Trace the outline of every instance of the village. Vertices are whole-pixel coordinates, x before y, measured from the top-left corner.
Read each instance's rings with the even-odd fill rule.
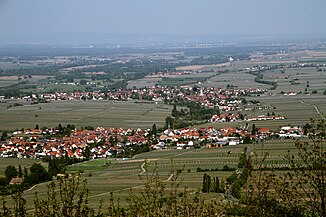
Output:
[[[199,128],[167,129],[160,134],[156,133],[151,130],[114,128],[106,129],[98,126],[95,130],[83,129],[73,129],[69,135],[58,136],[60,128],[32,129],[27,129],[23,131],[16,131],[4,141],[1,141],[0,152],[0,157],[5,158],[10,158],[14,157],[21,158],[33,158],[35,159],[47,157],[53,158],[64,157],[80,159],[79,160],[114,157],[132,157],[132,150],[142,147],[143,151],[160,150],[168,148],[183,149],[206,147],[221,147],[229,145],[238,145],[242,143],[255,143],[264,139],[275,138],[302,138],[306,137],[302,128],[298,127],[283,126],[278,132],[273,132],[266,128],[257,129],[253,132],[241,129],[234,129],[230,127],[218,129],[213,127]]]
[[[0,143],[0,157],[7,158],[15,157],[20,158],[42,158],[46,157],[55,158],[65,157],[86,160],[99,158],[118,157],[129,158],[140,152],[170,148],[183,149],[206,147],[222,147],[228,145],[238,145],[242,143],[251,143],[274,136],[284,138],[296,137],[294,138],[304,137],[302,129],[298,126],[293,134],[290,127],[283,128],[278,132],[272,132],[267,128],[256,129],[251,131],[247,128],[241,129],[236,129],[229,127],[218,129],[211,127],[192,128],[184,127],[180,129],[173,129],[169,126],[158,133],[152,129],[134,129],[112,128],[107,129],[100,127],[89,129],[79,129],[69,126],[70,131],[62,131],[63,126],[39,129],[38,125],[35,129],[23,129],[14,132]],[[155,103],[176,104],[182,107],[183,103],[195,103],[204,108],[215,108],[226,113],[220,114],[214,114],[206,122],[243,122],[267,120],[282,120],[286,117],[273,114],[245,117],[239,111],[247,110],[249,105],[253,108],[262,109],[257,102],[247,102],[244,97],[264,94],[268,94],[266,89],[260,88],[236,89],[182,86],[178,87],[159,86],[147,87],[147,88],[119,90],[105,92],[73,92],[51,93],[37,95],[33,94],[20,98],[32,103],[51,103],[51,101],[72,100],[84,101],[89,100],[116,100],[121,101],[140,100]]]
[[[35,94],[23,96],[19,98],[10,98],[13,99],[22,99],[36,103],[41,102],[47,102],[65,100],[116,100],[120,101],[141,100],[156,102],[162,102],[169,104],[187,102],[195,102],[204,107],[217,107],[221,110],[226,111],[235,111],[240,108],[239,105],[243,102],[237,98],[253,95],[252,96],[263,94],[267,94],[267,89],[261,88],[236,89],[216,88],[210,87],[182,86],[178,87],[160,86],[151,86],[151,87],[135,89],[118,89],[113,91],[103,92],[99,91],[87,92],[66,92],[46,93],[37,95]]]

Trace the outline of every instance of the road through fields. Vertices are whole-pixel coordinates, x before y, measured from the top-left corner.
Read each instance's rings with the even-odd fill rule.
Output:
[[[317,113],[322,119],[326,120],[326,119],[320,111],[319,108],[315,105],[307,103],[301,100],[298,100],[303,104],[309,105],[313,106]]]

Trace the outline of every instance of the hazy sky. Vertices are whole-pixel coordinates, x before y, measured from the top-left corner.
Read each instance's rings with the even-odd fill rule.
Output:
[[[140,33],[163,34],[216,34],[220,35],[239,34],[305,34],[326,33],[326,0],[0,0],[0,36],[11,35],[40,35],[65,32],[112,33]]]

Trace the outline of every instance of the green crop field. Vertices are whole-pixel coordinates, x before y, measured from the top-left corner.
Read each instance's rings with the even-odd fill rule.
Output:
[[[163,79],[162,78],[154,77],[145,77],[145,78],[134,80],[128,82],[128,86],[126,87],[130,88],[134,88],[134,87],[138,88],[154,86],[159,82]]]
[[[188,74],[174,75],[170,75],[159,77],[145,77],[137,80],[131,81],[128,82],[128,88],[132,88],[134,87],[138,88],[147,87],[158,85],[169,86],[193,85],[199,82],[201,82],[205,81],[211,77],[215,77],[216,73],[207,72],[204,72],[200,73]]]
[[[321,95],[304,95],[290,96],[277,95],[273,96],[262,96],[258,98],[247,98],[250,99],[257,99],[264,105],[268,105],[269,109],[258,109],[248,112],[244,113],[253,116],[261,115],[265,115],[273,112],[278,115],[285,115],[286,119],[282,120],[258,121],[254,121],[249,123],[254,123],[258,127],[267,127],[273,130],[277,130],[281,126],[300,126],[304,125],[309,122],[311,118],[316,120],[325,117],[326,111],[326,97]]]
[[[0,80],[0,88],[6,87],[12,85],[19,83],[19,81],[15,80]]]
[[[211,87],[216,87],[225,88],[228,84],[240,89],[253,88],[267,88],[267,90],[270,86],[269,85],[261,84],[254,82],[255,76],[242,71],[243,72],[234,71],[236,72],[223,73],[217,76],[211,78],[203,84],[206,86]]]
[[[291,92],[306,92],[310,93],[314,90],[322,94],[326,87],[326,71],[318,71],[318,69],[310,67],[306,67],[304,68],[292,68],[284,70],[270,70],[264,73],[264,80],[275,81],[278,85],[276,89],[271,92],[275,93],[286,92],[284,93]],[[307,84],[309,85],[307,88]]]
[[[252,116],[265,115],[273,113],[286,116],[286,120],[270,121],[258,121],[248,122],[250,125],[255,124],[258,128],[263,127],[267,127],[273,130],[278,130],[280,126],[289,125],[295,126],[296,125],[302,126],[309,122],[311,118],[316,119],[325,118],[326,110],[326,97],[323,93],[326,89],[326,75],[325,71],[319,71],[315,68],[311,67],[307,67],[303,68],[291,68],[283,70],[269,70],[263,73],[265,80],[277,82],[277,89],[270,91],[271,95],[264,95],[252,97],[246,97],[247,101],[252,100],[257,100],[261,102],[261,104],[270,107],[267,109],[259,109],[248,111],[241,111],[245,115]],[[232,66],[224,67],[229,70],[229,72],[220,74],[203,83],[204,86],[208,86],[225,88],[228,85],[232,85],[236,88],[244,89],[245,88],[256,88],[260,87],[268,89],[272,86],[263,84],[254,82],[255,76],[247,73],[246,67],[252,67],[260,62],[244,61],[234,62]],[[197,127],[203,127],[212,126],[217,128],[226,127],[238,127],[246,125],[242,122],[241,122],[239,123],[211,123],[203,124]],[[295,96],[286,96],[283,94],[290,92],[303,92]],[[275,61],[273,62],[266,62],[266,65],[274,65]],[[312,91],[318,91],[314,95]],[[305,87],[309,84],[307,88]]]
[[[49,103],[32,105],[23,101],[19,101],[23,106],[12,107],[8,108],[9,105],[13,105],[16,101],[8,101],[5,103],[0,103],[0,129],[5,130],[11,130],[25,128],[33,128],[37,124],[41,127],[45,126],[50,127],[58,126],[59,122],[64,125],[69,124],[73,124],[77,127],[86,126],[99,126],[108,128],[111,127],[136,128],[150,128],[154,123],[162,127],[165,123],[165,117],[171,113],[172,108],[168,105],[151,103],[136,103],[133,101],[124,102],[110,101],[58,101]]]

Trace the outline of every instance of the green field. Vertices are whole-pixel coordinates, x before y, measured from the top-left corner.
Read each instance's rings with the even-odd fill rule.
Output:
[[[284,93],[291,92],[305,92],[306,86],[308,83],[310,87],[307,87],[307,92],[310,93],[315,90],[321,94],[326,90],[326,71],[318,71],[316,68],[308,67],[305,68],[293,68],[282,70],[270,70],[264,73],[264,80],[275,81],[278,85],[276,89],[271,92],[275,93],[286,92]],[[296,84],[290,84],[294,82]]]
[[[0,88],[6,87],[12,85],[19,83],[19,81],[15,80],[0,80]]]
[[[255,76],[247,73],[246,72],[242,72],[234,71],[236,72],[223,73],[215,77],[210,78],[210,79],[203,84],[204,86],[211,87],[216,87],[225,88],[229,83],[229,85],[233,85],[236,89],[259,88],[264,88],[268,89],[270,87],[269,85],[261,84],[254,82]]]
[[[199,73],[190,74],[172,75],[168,75],[160,77],[144,77],[144,78],[131,81],[128,82],[128,88],[132,88],[136,87],[137,88],[148,87],[157,85],[168,86],[173,86],[192,85],[202,83],[212,77],[214,78],[217,74],[216,73],[208,72],[203,72]]]
[[[128,84],[127,88],[132,88],[136,87],[137,88],[148,87],[155,86],[158,82],[162,80],[162,78],[154,77],[145,77],[145,78],[129,81]]]
[[[267,113],[273,113],[273,112],[277,115],[285,115],[286,119],[282,120],[254,121],[247,122],[249,125],[248,129],[250,130],[251,125],[254,124],[259,128],[265,127],[269,128],[274,131],[278,131],[281,126],[302,126],[310,122],[311,117],[316,120],[322,119],[322,117],[326,118],[326,97],[322,95],[301,95],[293,96],[273,95],[269,95],[271,96],[249,97],[248,96],[247,100],[259,100],[262,105],[266,105],[269,109],[257,109],[249,111],[242,111],[243,114],[250,116],[267,115]],[[244,120],[243,122],[214,123],[202,124],[196,127],[205,127],[212,126],[216,128],[231,127],[243,127],[247,124]],[[320,113],[318,115],[316,108],[317,108]]]
[[[165,117],[171,113],[172,107],[167,105],[151,103],[136,103],[133,101],[124,102],[114,101],[59,101],[48,103],[32,105],[23,101],[6,101],[6,103],[0,103],[0,129],[5,130],[11,130],[25,128],[33,128],[37,124],[41,127],[45,126],[50,127],[58,126],[60,122],[62,125],[73,124],[77,127],[86,126],[91,126],[95,127],[99,126],[108,128],[112,127],[135,128],[150,128],[154,123],[162,127],[165,123]],[[14,103],[19,102],[25,106],[6,108]]]

